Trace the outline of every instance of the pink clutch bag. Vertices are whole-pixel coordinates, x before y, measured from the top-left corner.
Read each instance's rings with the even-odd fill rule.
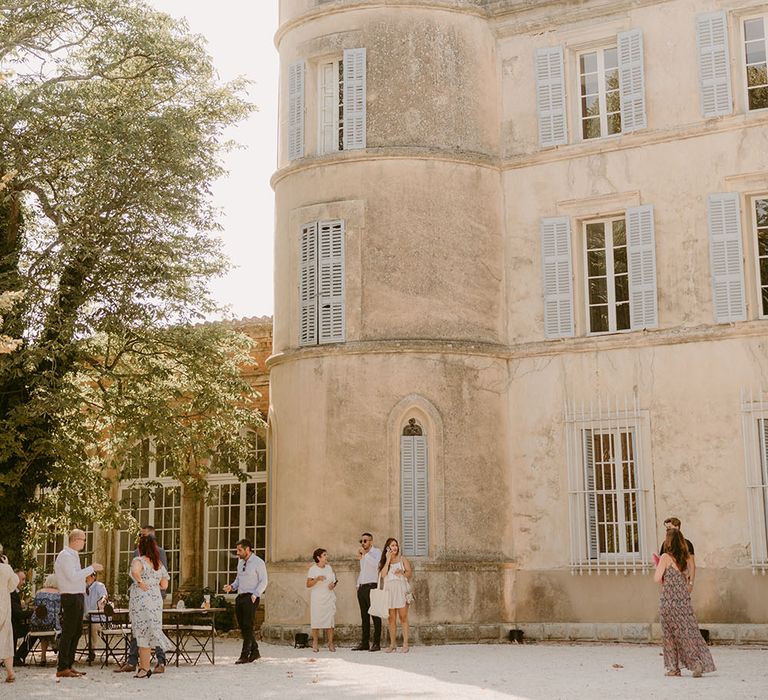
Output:
[[[657,566],[660,560],[660,557],[655,553],[653,553],[653,559],[654,565],[656,565]]]

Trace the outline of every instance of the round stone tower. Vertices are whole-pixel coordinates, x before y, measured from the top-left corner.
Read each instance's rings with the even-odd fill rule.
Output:
[[[281,0],[280,26],[275,40],[280,54],[279,163],[273,179],[276,201],[274,354],[269,361],[271,381],[270,577],[264,637],[285,638],[309,620],[306,574],[315,547],[326,547],[338,579],[336,626],[360,624],[355,588],[360,533],[372,532],[379,548],[390,535],[399,539],[415,570],[411,623],[417,641],[439,641],[442,635],[474,637],[499,634],[491,626],[505,619],[508,602],[507,512],[506,429],[507,384],[502,197],[497,161],[500,131],[497,59],[492,31],[477,2],[466,0],[387,4],[370,0]]]

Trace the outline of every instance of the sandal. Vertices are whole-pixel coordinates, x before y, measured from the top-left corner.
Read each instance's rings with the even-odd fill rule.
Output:
[[[401,653],[408,653],[409,651],[409,647],[402,647],[401,649]]]
[[[681,672],[680,669],[673,669],[675,670],[670,670],[665,673],[665,676],[676,677],[677,677],[681,676]]]
[[[134,678],[148,678],[152,675],[152,671],[149,669],[140,668],[134,676]]]
[[[314,646],[313,645],[312,650],[313,652],[317,653],[319,652],[319,648]]]
[[[328,648],[329,651],[332,652],[336,652],[336,648],[335,645],[329,645]]]
[[[396,651],[396,648],[394,647],[389,647],[385,649],[385,653],[391,653]]]
[[[16,678],[14,674],[10,674],[6,676],[5,683],[11,683],[15,682]]]

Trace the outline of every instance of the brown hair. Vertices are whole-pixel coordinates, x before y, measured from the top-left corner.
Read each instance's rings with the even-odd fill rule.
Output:
[[[324,552],[325,554],[327,550],[323,548],[318,548],[316,549],[315,549],[312,556],[315,563],[318,563],[320,557]]]
[[[139,555],[149,558],[153,568],[156,572],[160,567],[160,556],[158,546],[154,537],[142,535],[139,539],[138,544],[138,549]]]
[[[682,573],[687,569],[687,561],[690,555],[686,541],[679,529],[673,529],[668,531],[666,536],[664,549],[673,559],[676,563],[678,568]]]
[[[670,523],[674,528],[680,529],[681,525],[681,521],[676,517],[668,517],[668,518],[664,520],[664,524]]]
[[[394,542],[398,544],[398,554],[400,554],[399,543],[397,539],[393,537],[389,537],[386,541],[383,549],[382,550],[382,554],[379,565],[378,570],[381,571],[386,563],[386,559],[387,551],[391,543]]]

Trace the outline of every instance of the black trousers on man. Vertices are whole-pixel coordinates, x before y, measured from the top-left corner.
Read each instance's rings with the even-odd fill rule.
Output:
[[[254,626],[255,616],[259,603],[259,597],[253,602],[251,593],[245,593],[237,595],[235,603],[235,609],[237,621],[243,638],[243,643],[240,658],[249,660],[257,655],[259,651],[258,644],[255,638]]]
[[[369,646],[370,638],[370,616],[368,612],[370,605],[370,593],[372,589],[377,587],[378,583],[372,583],[368,584],[363,584],[358,587],[357,596],[360,609],[362,625],[362,638],[361,645],[365,647]],[[374,646],[380,646],[382,621],[379,617],[373,615],[374,625],[374,636],[372,641]]]
[[[84,594],[73,594],[61,593],[61,625],[62,629],[59,644],[57,671],[63,671],[72,668],[79,639],[82,633],[84,610]]]

